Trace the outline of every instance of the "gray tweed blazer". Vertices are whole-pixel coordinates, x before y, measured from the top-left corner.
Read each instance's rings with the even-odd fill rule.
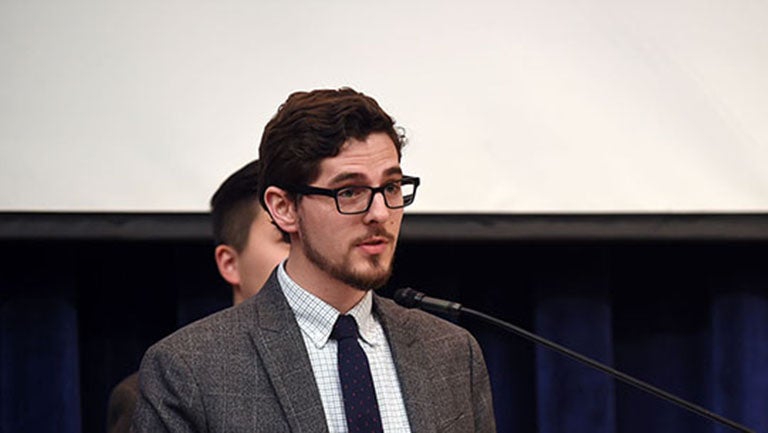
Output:
[[[273,273],[261,292],[237,306],[227,309],[182,328],[149,348],[142,361],[139,375],[140,395],[132,432],[224,432],[228,433],[279,432],[328,433],[327,426],[319,394],[299,327]],[[495,432],[495,427],[489,378],[481,351],[475,339],[464,329],[421,311],[405,309],[384,298],[374,295],[374,312],[382,323],[392,351],[404,398],[409,421],[413,432]]]

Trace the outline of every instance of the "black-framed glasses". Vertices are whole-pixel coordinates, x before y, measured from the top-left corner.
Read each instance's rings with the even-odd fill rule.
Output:
[[[385,205],[391,209],[397,209],[405,207],[413,203],[420,181],[418,177],[405,176],[397,181],[389,182],[379,187],[359,186],[350,186],[333,189],[328,189],[304,185],[294,185],[283,188],[292,192],[305,195],[322,195],[334,198],[338,212],[347,215],[364,213],[368,211],[376,194],[381,193],[384,198]]]

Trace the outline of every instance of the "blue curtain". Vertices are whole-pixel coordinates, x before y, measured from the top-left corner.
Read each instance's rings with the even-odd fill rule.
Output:
[[[759,431],[768,431],[768,268],[763,264],[768,245],[715,243],[634,244],[600,243],[498,243],[414,243],[401,245],[392,283],[382,291],[385,296],[406,285],[439,297],[450,298],[533,331]],[[34,432],[103,433],[107,398],[113,385],[135,370],[146,347],[173,329],[231,303],[230,292],[216,273],[209,242],[96,242],[5,245],[0,276],[0,433]],[[534,433],[726,432],[731,431],[601,374],[556,353],[477,321],[465,318],[458,321],[476,335],[483,349],[491,376],[499,432]]]
[[[64,256],[57,264],[50,267],[51,273],[41,272],[33,266],[10,267],[2,271],[0,306],[0,432],[31,432],[40,433],[81,432],[81,394],[78,317],[70,261]],[[24,256],[24,251],[13,251]],[[29,261],[34,257],[26,256]]]
[[[725,271],[715,280],[714,295],[711,307],[711,349],[710,354],[712,368],[709,382],[713,410],[726,416],[739,420],[758,431],[768,431],[768,296],[768,270],[765,264],[765,257],[750,256],[737,266],[731,263],[725,265]],[[727,430],[719,428],[718,432]]]

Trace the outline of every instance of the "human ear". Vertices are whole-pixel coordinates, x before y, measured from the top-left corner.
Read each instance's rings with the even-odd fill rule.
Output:
[[[228,283],[234,286],[239,286],[240,282],[239,265],[239,257],[237,252],[233,247],[223,244],[216,247],[215,252],[215,260],[220,274]]]
[[[294,233],[298,231],[298,219],[295,201],[289,196],[288,192],[275,186],[270,186],[265,190],[264,197],[267,208],[274,222],[285,232],[290,233]]]

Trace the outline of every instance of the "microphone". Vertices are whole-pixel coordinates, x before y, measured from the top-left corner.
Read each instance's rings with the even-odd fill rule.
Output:
[[[636,388],[681,407],[707,419],[745,433],[756,433],[756,432],[740,424],[712,412],[704,408],[631,376],[524,329],[486,314],[464,307],[460,303],[429,297],[423,293],[410,288],[400,288],[394,294],[394,301],[405,308],[417,308],[433,312],[457,315],[463,313],[499,327],[562,354]]]
[[[462,305],[455,302],[429,297],[422,293],[410,288],[403,288],[396,291],[394,295],[395,302],[402,306],[409,308],[418,308],[433,312],[455,314],[460,313],[462,309]]]

